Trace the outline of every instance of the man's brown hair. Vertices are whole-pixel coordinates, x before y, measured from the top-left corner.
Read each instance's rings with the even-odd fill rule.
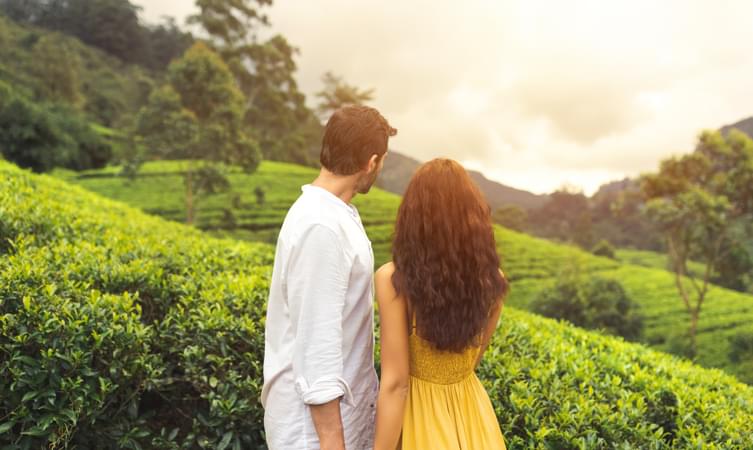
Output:
[[[326,124],[320,156],[320,161],[323,167],[338,175],[351,175],[363,169],[373,154],[381,157],[387,152],[388,137],[396,135],[397,130],[391,127],[387,121],[375,108],[359,105],[346,105],[335,111]]]

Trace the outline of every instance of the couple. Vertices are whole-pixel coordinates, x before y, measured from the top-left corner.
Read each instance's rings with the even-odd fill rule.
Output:
[[[278,238],[269,298],[265,333],[264,383],[261,398],[265,411],[266,440],[271,450],[321,449],[326,450],[496,450],[506,448],[491,402],[474,372],[497,324],[508,285],[499,267],[488,205],[464,169],[454,161],[439,158],[423,165],[412,178],[398,211],[392,250],[393,260],[373,274],[373,251],[356,208],[349,202],[357,194],[366,194],[375,181],[386,156],[389,138],[397,133],[377,110],[363,106],[345,106],[334,113],[325,127],[320,159],[323,168],[315,181],[302,187],[302,194],[288,212]],[[374,343],[373,304],[376,295],[381,329],[381,384],[377,379],[373,358]]]

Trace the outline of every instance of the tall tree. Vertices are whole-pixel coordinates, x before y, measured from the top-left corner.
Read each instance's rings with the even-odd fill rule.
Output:
[[[691,357],[697,354],[696,336],[701,312],[708,293],[713,273],[720,268],[723,260],[750,232],[750,225],[753,220],[753,141],[741,132],[733,131],[725,139],[717,132],[704,132],[700,137],[695,152],[684,156],[670,158],[662,162],[658,173],[645,175],[642,179],[642,190],[647,200],[646,209],[648,216],[663,234],[675,276],[676,286],[689,316],[689,333]],[[702,275],[696,275],[688,270],[688,263],[691,259],[704,264],[705,268]]]
[[[549,199],[545,204],[529,212],[529,220],[530,228],[538,235],[568,241],[572,241],[588,250],[593,244],[593,238],[590,206],[587,198],[581,191],[569,186],[563,186],[562,188],[551,194]]]
[[[86,43],[100,48],[126,62],[136,62],[143,58],[145,43],[145,33],[139,22],[138,15],[140,8],[127,0],[50,0],[43,2],[32,0],[42,4],[39,16],[33,21],[36,25],[74,35]]]
[[[257,30],[270,24],[262,9],[272,4],[272,0],[196,0],[199,12],[188,20],[202,27],[210,37],[212,45],[229,65],[246,99],[245,121],[259,142],[265,158],[306,163],[309,159],[307,149],[313,144],[310,130],[313,114],[305,105],[305,97],[299,90],[293,74],[297,69],[294,59],[297,51],[282,35],[276,35],[265,41],[260,41],[257,36]]]
[[[525,210],[515,205],[508,205],[494,211],[492,217],[495,222],[509,229],[521,232],[525,231],[527,226],[528,214]]]
[[[202,43],[195,43],[182,58],[173,62],[168,69],[168,84],[153,93],[147,106],[142,109],[137,120],[137,132],[143,139],[144,144],[152,154],[159,157],[176,158],[184,161],[186,223],[193,224],[200,195],[227,188],[229,184],[226,177],[229,164],[241,165],[247,173],[255,171],[260,161],[260,154],[257,143],[243,132],[243,98],[229,69],[219,56]]]
[[[330,72],[326,72],[322,77],[322,82],[324,85],[324,89],[316,94],[320,99],[317,111],[322,118],[326,118],[334,111],[346,104],[364,104],[374,99],[374,88],[362,90],[356,86],[349,84],[343,80],[342,76],[337,76]]]
[[[149,53],[143,64],[154,70],[162,70],[169,65],[172,60],[180,56],[193,44],[194,40],[191,34],[180,29],[173,18],[167,16],[161,24],[151,26],[147,26],[147,47],[145,51]]]
[[[68,48],[65,41],[60,39],[57,33],[42,36],[33,47],[32,71],[40,81],[41,97],[54,101],[63,101],[75,106],[80,106],[83,99],[80,90],[80,83],[79,79],[80,63],[77,55]]]

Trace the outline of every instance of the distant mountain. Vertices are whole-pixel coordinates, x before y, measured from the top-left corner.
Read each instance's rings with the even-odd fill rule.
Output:
[[[638,188],[638,179],[625,178],[625,179],[607,183],[601,186],[593,198],[599,197],[608,194],[618,193],[627,190],[634,190]],[[749,136],[753,137],[753,117],[749,117],[732,124],[723,126],[719,130],[723,135],[727,135],[732,129],[738,129]]]
[[[597,192],[591,198],[600,198],[606,195],[613,194],[617,194],[624,191],[629,190],[635,190],[639,189],[638,179],[636,177],[635,179],[626,177],[622,180],[614,181],[601,185]]]
[[[723,135],[725,135],[732,129],[737,129],[741,131],[749,136],[753,137],[753,116],[730,125],[723,126],[720,130]]]
[[[532,209],[543,205],[548,199],[548,195],[538,195],[524,190],[516,189],[488,179],[480,172],[469,170],[469,174],[484,194],[492,209],[497,209],[504,206],[513,205],[526,209]],[[417,160],[394,151],[390,150],[383,169],[377,182],[377,186],[385,190],[401,195],[405,192],[412,175],[422,163]]]

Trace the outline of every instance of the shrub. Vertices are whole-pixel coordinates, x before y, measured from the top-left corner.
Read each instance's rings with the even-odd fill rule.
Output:
[[[629,297],[618,281],[614,280],[591,276],[589,280],[585,281],[576,275],[567,274],[556,281],[554,286],[542,290],[533,301],[532,306],[533,311],[548,317],[566,320],[578,326],[591,329],[602,329],[609,333],[621,336],[634,340],[640,336],[642,328],[642,319],[637,312],[637,306]]]
[[[753,384],[753,331],[742,332],[735,335],[730,338],[730,347],[729,356],[730,360],[739,365],[741,369],[739,377],[741,380],[749,384]]]
[[[615,249],[608,240],[602,239],[593,247],[592,252],[594,255],[606,257],[612,259],[616,259],[615,254]]]
[[[90,448],[256,448],[263,445],[260,397],[264,302],[268,288],[271,247],[208,239],[196,230],[156,219],[46,178],[36,178],[0,162],[0,241],[5,242],[0,260],[0,447],[37,449],[48,446]]]
[[[192,228],[158,219],[45,176],[36,176],[0,161],[0,244],[0,326],[0,449],[72,448],[227,449],[264,448],[261,403],[264,316],[273,250],[271,246],[210,238]],[[647,348],[505,307],[502,320],[479,371],[492,401],[509,448],[746,448],[753,430],[753,390],[718,370],[707,370]]]
[[[61,105],[35,104],[15,92],[7,85],[0,81],[0,149],[7,160],[37,172],[46,172],[55,167],[62,167],[79,170],[103,167],[112,156],[112,149],[104,140],[92,130],[86,119],[77,112]]]

